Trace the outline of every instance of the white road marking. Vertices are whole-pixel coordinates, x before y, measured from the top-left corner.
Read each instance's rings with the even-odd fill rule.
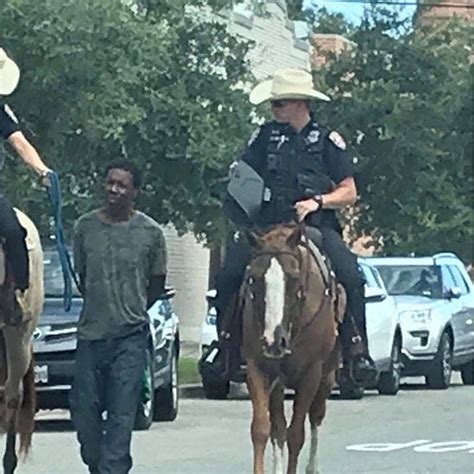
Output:
[[[424,444],[431,442],[431,440],[417,440],[412,442],[402,443],[373,443],[353,445],[345,447],[348,450],[369,452],[371,451],[378,452],[388,452],[402,449],[416,446]]]
[[[474,453],[474,441],[448,441],[444,442],[437,442],[422,446],[415,447],[413,451],[419,452],[428,453],[439,453],[448,452],[461,451],[471,449],[470,453]]]
[[[463,440],[459,441],[446,441],[434,442],[431,440],[416,440],[411,442],[401,443],[372,443],[352,445],[346,447],[347,450],[365,452],[387,452],[396,451],[412,447],[414,452],[423,453],[440,453],[465,451],[470,454],[474,454],[474,441],[469,441]]]

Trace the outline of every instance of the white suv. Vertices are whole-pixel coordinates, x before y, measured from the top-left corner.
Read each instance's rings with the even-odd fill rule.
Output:
[[[452,370],[460,370],[464,384],[474,385],[474,287],[463,264],[454,253],[441,253],[430,257],[396,257],[368,258],[371,264],[377,267],[384,281],[388,292],[394,297],[399,310],[403,344],[402,353],[404,367],[403,375],[425,375],[427,385],[431,388],[445,389],[449,386]]]

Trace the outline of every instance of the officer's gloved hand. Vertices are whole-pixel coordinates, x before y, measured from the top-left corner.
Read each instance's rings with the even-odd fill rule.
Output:
[[[41,185],[47,188],[49,188],[51,185],[51,181],[50,177],[53,172],[51,169],[45,169],[40,172],[40,177],[39,177]]]

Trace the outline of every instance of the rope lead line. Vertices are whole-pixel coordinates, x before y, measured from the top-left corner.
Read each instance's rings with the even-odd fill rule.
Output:
[[[72,279],[79,290],[79,282],[73,268],[70,256],[65,243],[64,230],[62,216],[62,198],[59,177],[56,172],[49,172],[48,176],[50,183],[48,190],[48,194],[52,209],[52,215],[54,222],[55,240],[63,274],[64,290],[64,307],[65,311],[70,311],[72,303]]]

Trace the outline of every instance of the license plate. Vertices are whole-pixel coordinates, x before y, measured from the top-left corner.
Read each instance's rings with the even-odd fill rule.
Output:
[[[35,383],[38,384],[47,384],[48,382],[48,366],[46,365],[39,365],[35,366]]]

